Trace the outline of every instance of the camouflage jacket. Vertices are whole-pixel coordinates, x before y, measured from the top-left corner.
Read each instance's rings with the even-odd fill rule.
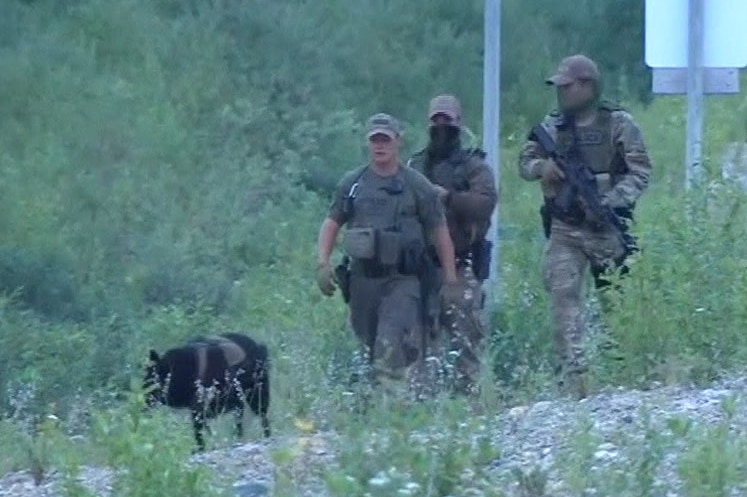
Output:
[[[450,193],[445,201],[446,217],[451,237],[457,254],[466,253],[474,242],[484,237],[490,225],[490,219],[497,202],[497,194],[494,175],[484,159],[485,153],[478,149],[459,149],[448,159],[433,163],[428,163],[426,151],[422,150],[414,154],[406,164],[424,174],[433,183],[447,189]]]
[[[588,134],[598,138],[598,143],[593,143],[592,139],[581,140],[580,146],[582,153],[590,151],[595,147],[603,149],[607,153],[586,153],[588,165],[597,176],[603,196],[603,201],[614,208],[632,208],[647,187],[651,172],[650,159],[645,146],[641,130],[628,112],[618,107],[602,104],[599,108],[597,118],[588,128]],[[518,165],[520,176],[527,181],[539,180],[541,176],[540,168],[542,162],[546,157],[537,143],[528,139],[522,146]],[[542,124],[561,149],[563,139],[561,130],[563,119],[560,113],[553,111],[543,119]],[[584,133],[586,127],[579,127],[579,132]],[[543,184],[543,194],[548,193]]]

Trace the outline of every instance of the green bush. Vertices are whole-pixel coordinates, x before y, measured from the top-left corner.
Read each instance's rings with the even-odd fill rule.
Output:
[[[281,433],[299,415],[348,424],[344,394],[348,359],[355,346],[341,298],[321,298],[313,279],[317,230],[340,175],[366,160],[361,123],[374,111],[390,111],[404,122],[403,157],[424,145],[427,101],[436,92],[454,92],[462,99],[469,142],[480,144],[482,104],[482,2],[449,0],[329,2],[247,0],[190,1],[12,0],[0,3],[0,258],[0,408],[12,415],[22,399],[27,418],[51,411],[83,432],[93,409],[121,406],[132,378],[139,378],[148,347],[162,350],[198,334],[240,329],[268,343],[273,358],[273,393]],[[625,361],[592,355],[596,385],[708,380],[745,365],[745,272],[743,191],[720,183],[720,153],[729,141],[744,140],[744,94],[706,99],[703,155],[707,186],[684,194],[685,99],[650,95],[650,74],[642,60],[642,1],[590,0],[579,3],[502,1],[500,210],[496,329],[490,331],[492,370],[505,402],[532,399],[547,392],[551,354],[548,298],[539,275],[544,240],[537,209],[541,200],[538,186],[519,179],[515,163],[528,127],[552,107],[554,95],[542,82],[568,52],[585,52],[599,60],[608,94],[630,108],[641,126],[654,163],[651,187],[637,206],[635,231],[643,248],[604,322]],[[420,457],[402,445],[401,460]],[[459,469],[473,465],[457,450]],[[422,474],[423,467],[413,463],[411,473]]]

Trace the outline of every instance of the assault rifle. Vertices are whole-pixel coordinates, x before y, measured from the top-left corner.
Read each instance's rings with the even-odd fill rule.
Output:
[[[553,159],[565,176],[564,182],[554,198],[545,200],[543,219],[546,235],[549,236],[549,226],[552,217],[576,226],[585,220],[589,222],[593,230],[599,230],[611,225],[619,232],[626,249],[623,259],[637,249],[635,240],[628,232],[628,227],[617,212],[608,205],[602,203],[598,190],[595,176],[585,164],[576,144],[575,128],[573,132],[573,141],[566,155],[560,155],[550,135],[542,125],[538,124],[532,128],[528,139],[536,141],[548,156]],[[630,218],[630,211],[626,209],[626,217]]]

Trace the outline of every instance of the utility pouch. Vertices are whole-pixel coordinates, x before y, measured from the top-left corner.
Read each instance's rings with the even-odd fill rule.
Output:
[[[346,231],[343,245],[346,253],[353,259],[367,260],[371,260],[376,257],[377,249],[377,242],[376,238],[377,230],[373,228],[351,228]]]
[[[401,246],[401,234],[396,231],[378,231],[377,248],[377,255],[378,263],[383,266],[393,266],[398,264],[400,260]]]

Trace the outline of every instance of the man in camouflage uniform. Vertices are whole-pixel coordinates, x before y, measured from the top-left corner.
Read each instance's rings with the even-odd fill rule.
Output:
[[[631,250],[620,232],[608,223],[593,223],[596,215],[578,201],[578,214],[571,219],[560,214],[552,200],[565,185],[564,173],[539,145],[534,135],[530,134],[520,153],[519,170],[521,177],[529,181],[540,180],[545,203],[542,210],[548,241],[544,252],[543,275],[544,284],[551,297],[554,343],[558,361],[559,383],[578,399],[587,396],[585,373],[587,369],[582,352],[582,338],[584,327],[582,316],[582,282],[585,271],[590,266],[598,288],[605,285],[602,274],[609,269],[619,268]],[[575,144],[585,164],[594,175],[602,204],[611,207],[626,223],[630,220],[636,202],[648,185],[651,167],[641,131],[628,112],[600,99],[599,73],[596,64],[585,55],[573,55],[562,60],[555,74],[545,82],[556,87],[559,110],[549,113],[541,124],[555,142],[561,156]]]
[[[331,206],[319,232],[317,282],[322,293],[330,297],[336,289],[329,258],[341,227],[346,224],[344,248],[351,261],[349,284],[350,322],[358,338],[366,348],[372,363],[375,383],[385,383],[384,387],[401,391],[412,378],[413,365],[422,359],[424,349],[419,278],[424,251],[429,238],[433,240],[445,270],[447,284],[441,296],[449,302],[459,290],[454,265],[454,251],[447,227],[443,209],[435,189],[423,175],[402,165],[399,159],[400,129],[398,122],[389,114],[376,114],[367,121],[367,133],[370,162],[345,174],[337,186]]]
[[[491,245],[485,238],[497,200],[494,176],[484,159],[485,153],[478,149],[463,149],[460,138],[462,113],[460,101],[454,95],[440,95],[433,98],[429,105],[429,142],[425,149],[418,152],[408,161],[408,165],[421,172],[435,185],[445,209],[449,230],[455,249],[458,281],[462,289],[459,301],[454,308],[442,308],[435,301],[425,325],[433,331],[434,351],[454,360],[448,367],[453,370],[454,390],[465,394],[476,393],[485,337],[481,313],[485,299],[480,285],[487,276]]]

